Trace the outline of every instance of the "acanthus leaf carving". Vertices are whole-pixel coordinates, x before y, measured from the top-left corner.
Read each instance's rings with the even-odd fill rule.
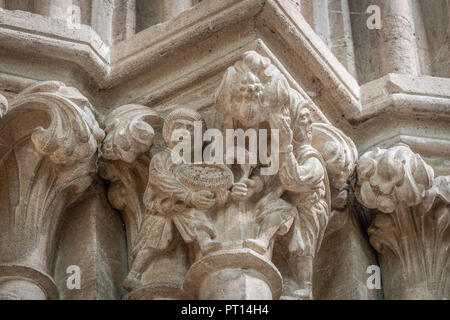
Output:
[[[434,170],[417,154],[413,153],[407,145],[399,144],[388,149],[376,149],[368,152],[361,157],[357,169],[358,177],[356,195],[359,201],[368,208],[376,209],[377,213],[368,231],[371,243],[380,255],[382,263],[390,267],[384,271],[386,285],[385,294],[392,298],[448,298],[450,282],[447,275],[450,269],[448,250],[450,243],[450,227],[449,177],[440,177],[434,178]],[[395,286],[394,281],[399,281]]]
[[[3,137],[0,160],[2,180],[8,182],[1,185],[2,191],[7,197],[2,200],[2,225],[5,229],[1,233],[4,238],[15,243],[14,248],[1,246],[2,265],[8,274],[14,274],[24,268],[32,273],[41,272],[44,282],[39,284],[46,290],[47,298],[54,298],[58,291],[54,288],[50,288],[52,281],[48,275],[52,270],[52,263],[54,256],[56,235],[63,210],[76,200],[91,183],[96,170],[97,147],[105,135],[95,120],[88,100],[75,88],[67,87],[63,83],[55,81],[40,82],[25,89],[10,101],[10,108],[0,122],[0,132]]]
[[[154,111],[146,107],[139,105],[126,105],[113,110],[108,116],[105,123],[105,130],[108,134],[103,144],[102,150],[104,158],[110,160],[120,160],[130,164],[134,162],[138,157],[148,151],[152,145],[155,134],[155,130],[161,130],[160,125],[160,118]]]
[[[16,108],[25,108],[32,103],[43,110],[42,106],[45,106],[45,110],[51,119],[50,124],[46,129],[41,126],[36,127],[31,135],[31,139],[37,151],[41,154],[49,157],[54,163],[69,166],[77,162],[82,162],[87,159],[90,159],[97,150],[97,145],[104,139],[104,132],[99,127],[92,112],[88,100],[76,89],[71,87],[67,87],[62,83],[54,81],[50,81],[36,84],[30,87],[21,92],[12,102],[11,107],[11,112],[16,111]]]
[[[113,206],[124,213],[124,218],[126,225],[129,245],[132,247],[139,231],[145,214],[145,207],[143,201],[144,193],[148,178],[148,168],[150,160],[149,151],[154,142],[161,135],[162,119],[150,108],[140,105],[124,105],[112,111],[105,120],[105,127],[106,137],[102,145],[102,158],[99,165],[99,173],[102,178],[109,180],[111,184],[108,193],[108,197]]]

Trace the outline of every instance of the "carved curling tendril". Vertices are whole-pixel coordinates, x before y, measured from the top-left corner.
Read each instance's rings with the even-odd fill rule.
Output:
[[[152,145],[155,134],[155,130],[160,127],[160,117],[152,110],[146,106],[138,105],[125,105],[116,109],[109,114],[105,123],[107,135],[102,148],[103,157],[109,160],[121,160],[131,164],[142,154],[148,151]]]

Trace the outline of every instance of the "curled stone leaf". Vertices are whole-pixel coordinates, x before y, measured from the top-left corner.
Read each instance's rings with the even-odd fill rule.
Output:
[[[121,160],[131,164],[142,154],[148,151],[153,143],[153,139],[155,135],[155,131],[160,129],[162,121],[160,117],[152,110],[146,106],[138,105],[125,105],[116,109],[109,114],[105,123],[106,127],[105,130],[107,135],[103,143],[102,151],[104,159],[113,160]]]
[[[400,144],[388,149],[377,149],[366,153],[360,159],[358,163],[358,189],[356,194],[363,205],[372,209],[377,209],[385,213],[389,213],[394,211],[398,203],[402,202],[409,206],[413,206],[419,204],[425,196],[425,191],[431,188],[433,183],[434,173],[433,169],[428,165],[424,161],[419,155],[414,154],[408,146]]]

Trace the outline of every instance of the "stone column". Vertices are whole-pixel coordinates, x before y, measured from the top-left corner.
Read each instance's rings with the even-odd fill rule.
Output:
[[[112,26],[113,30],[113,43],[119,42],[128,38],[136,33],[136,0],[130,0],[128,1],[119,1],[113,12],[113,22]]]
[[[409,0],[394,0],[388,1],[382,0],[378,0],[373,3],[381,8],[381,27],[379,41],[380,54],[383,74],[392,73],[400,73],[414,75],[420,75],[420,70],[415,33],[415,28],[411,5]]]
[[[91,26],[101,38],[107,45],[112,45],[113,41],[113,19],[115,6],[117,5],[117,0],[115,1],[93,1],[91,9]]]
[[[184,11],[189,9],[192,5],[192,0],[156,0],[157,16],[157,23],[161,23],[171,19],[177,16]]]
[[[328,0],[314,0],[312,4],[313,12],[313,24],[311,25],[315,32],[322,40],[328,47],[331,47],[331,27],[329,17],[329,5]]]
[[[330,0],[328,4],[330,29],[330,39],[329,41],[331,50],[339,60],[354,77],[357,78],[357,74],[355,62],[355,55],[353,41],[352,29],[349,5],[348,0]]]
[[[87,190],[79,203],[67,211],[67,217],[61,227],[61,234],[56,255],[53,277],[59,289],[61,300],[91,300],[102,299],[115,300],[120,299],[123,294],[122,283],[127,271],[126,236],[120,215],[112,209],[106,198],[106,191],[101,183],[96,183]],[[68,266],[78,266],[82,272],[80,284],[80,288],[75,290],[67,287],[68,274],[67,270]]]
[[[58,19],[67,19],[71,17],[72,13],[72,0],[35,0],[35,9],[36,13]]]

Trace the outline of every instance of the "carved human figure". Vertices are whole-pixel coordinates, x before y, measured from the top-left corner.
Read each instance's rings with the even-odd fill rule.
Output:
[[[225,129],[264,129],[269,130],[269,116],[272,111],[277,109],[277,105],[289,104],[289,85],[284,77],[268,58],[264,57],[253,51],[249,51],[244,54],[244,58],[228,69],[216,94],[216,109],[225,116],[224,124]],[[288,232],[296,214],[296,208],[280,197],[284,191],[281,186],[277,174],[267,175],[261,175],[261,168],[270,164],[259,162],[257,166],[248,177],[235,183],[232,189],[232,197],[241,201],[253,202],[255,211],[256,223],[260,226],[257,237],[245,240],[244,245],[261,254],[265,254],[273,241],[276,235],[283,235]],[[274,159],[270,153],[272,140],[269,134],[268,141],[268,159]]]
[[[312,134],[312,121],[309,109],[306,106],[307,101],[297,92],[289,87],[287,80],[268,58],[263,57],[254,51],[245,52],[243,59],[227,70],[216,96],[216,109],[225,115],[225,127],[230,128],[280,129],[280,161],[278,174],[270,176],[259,176],[257,170],[238,188],[248,199],[263,187],[259,197],[255,199],[256,221],[260,227],[256,239],[246,239],[245,245],[263,255],[276,236],[288,233],[286,238],[290,259],[289,263],[297,283],[297,289],[285,294],[297,298],[312,298],[313,259],[320,245],[328,221],[330,209],[330,188],[325,164],[320,153],[311,146]],[[333,158],[332,149],[328,158]],[[259,190],[253,187],[259,185]]]
[[[312,132],[312,123],[310,113],[308,109],[299,104],[293,109],[271,114],[271,126],[280,130],[280,167],[279,176],[282,187],[288,191],[288,199],[297,207],[298,213],[288,237],[289,264],[298,284],[298,289],[293,292],[294,298],[307,299],[312,299],[313,259],[319,248],[328,222],[330,209],[330,192],[328,178],[324,161],[320,153],[311,146]]]
[[[172,140],[172,133],[176,130],[187,130],[192,140],[194,136],[194,121],[203,121],[199,113],[191,109],[179,108],[170,113],[165,120],[163,130],[163,137],[167,147],[152,158],[149,168],[149,178],[144,200],[147,210],[147,214],[143,221],[135,244],[132,253],[132,268],[124,283],[124,287],[130,291],[143,284],[140,280],[143,273],[151,263],[153,259],[169,247],[174,238],[176,228],[185,242],[190,243],[195,241],[204,255],[210,251],[220,248],[220,243],[214,241],[216,234],[215,229],[208,216],[208,212],[216,203],[215,194],[208,190],[195,191],[182,183],[177,176],[177,170],[187,164],[175,164],[172,159],[172,150],[177,142]],[[192,155],[194,153],[194,144],[191,140]]]

